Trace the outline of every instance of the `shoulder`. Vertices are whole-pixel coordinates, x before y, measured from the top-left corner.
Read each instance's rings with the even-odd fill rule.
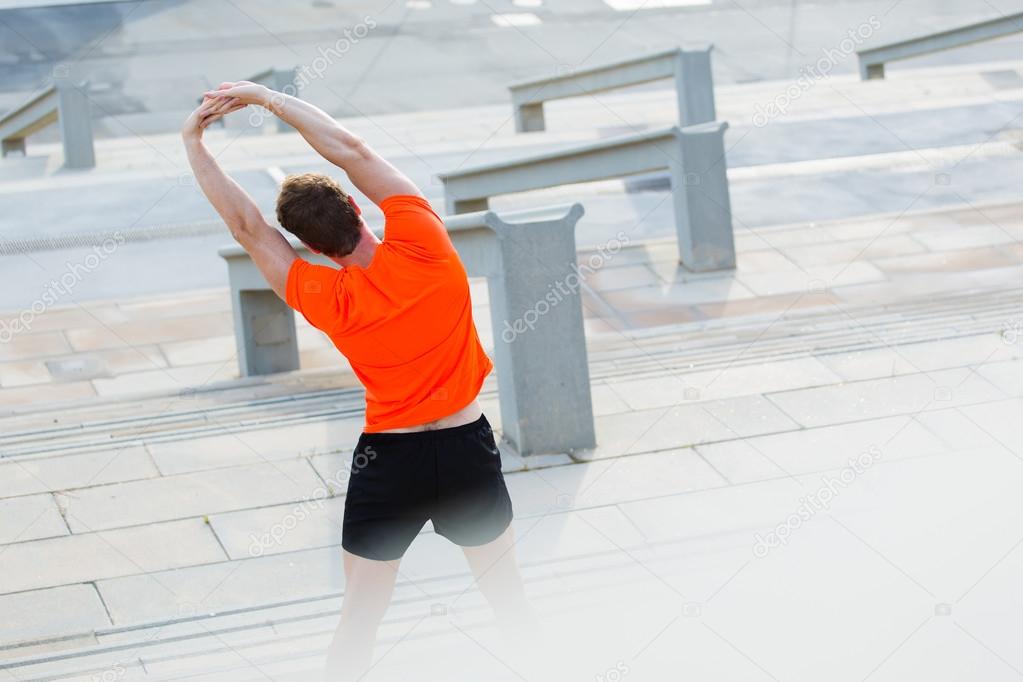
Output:
[[[417,195],[393,195],[381,201],[379,205],[386,220],[394,219],[422,217],[431,218],[440,221],[442,220],[425,197]]]

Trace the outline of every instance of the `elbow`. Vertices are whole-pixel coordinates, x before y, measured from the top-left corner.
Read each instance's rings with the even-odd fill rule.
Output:
[[[238,216],[226,221],[225,221],[232,236],[239,244],[244,245],[249,244],[256,240],[262,231],[268,227],[263,219],[256,220],[243,216]]]
[[[369,146],[363,138],[343,130],[338,139],[339,152],[338,156],[347,162],[365,160],[371,153]]]

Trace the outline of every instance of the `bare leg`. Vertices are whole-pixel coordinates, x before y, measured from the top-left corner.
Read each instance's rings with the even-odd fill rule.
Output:
[[[324,678],[325,682],[354,681],[360,679],[370,668],[378,628],[390,604],[400,561],[376,561],[365,558],[343,551],[346,582],[340,621],[329,648]]]
[[[517,634],[536,629],[536,620],[526,596],[521,576],[517,564],[514,549],[514,535],[510,525],[498,538],[482,546],[463,547],[463,551],[473,573],[478,587],[493,609],[499,625],[504,632]]]
[[[514,660],[513,665],[519,674],[525,674],[528,680],[544,679],[545,675],[534,672],[537,668],[549,672],[550,655],[547,651],[541,627],[528,600],[517,564],[514,549],[514,534],[510,526],[503,534],[487,545],[462,548],[476,580],[476,584],[492,608]]]

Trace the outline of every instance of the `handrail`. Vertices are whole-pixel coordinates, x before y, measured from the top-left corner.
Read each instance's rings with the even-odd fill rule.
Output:
[[[494,345],[494,355],[504,437],[523,455],[591,448],[596,444],[576,250],[575,227],[584,210],[580,203],[541,209],[498,214],[488,211],[445,218],[445,225],[469,277],[487,277]],[[293,311],[274,294],[244,249],[233,244],[218,251],[228,264],[240,373],[248,375],[298,369],[299,359]],[[295,240],[290,240],[304,259],[336,268],[336,264],[322,256],[315,255]],[[556,304],[550,303],[550,289],[558,285],[560,295]]]
[[[3,146],[0,152],[5,157],[12,152],[27,154],[26,141],[29,136],[55,122],[60,124],[66,168],[92,168],[95,164],[95,160],[89,101],[86,93],[87,83],[75,84],[62,80],[39,91],[0,117],[0,140]]]
[[[733,268],[735,264],[734,242],[723,137],[728,123],[714,122],[684,128],[674,127],[611,138],[555,151],[472,167],[437,175],[444,186],[446,210],[451,214],[485,210],[492,196],[542,189],[569,184],[598,181],[666,170],[670,171],[680,262],[694,272]]]
[[[885,78],[885,64],[892,62],[942,51],[1023,32],[1023,11],[988,20],[886,44],[857,50],[861,80],[880,79]]]
[[[548,77],[515,83],[509,86],[514,110],[517,133],[545,130],[544,102],[596,93],[674,77],[679,115],[679,124],[684,126],[713,121],[716,117],[710,56],[713,45],[691,49],[675,48]]]

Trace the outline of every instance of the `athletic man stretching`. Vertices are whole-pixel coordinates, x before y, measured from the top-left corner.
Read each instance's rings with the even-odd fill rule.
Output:
[[[535,627],[512,552],[511,508],[491,427],[476,397],[492,364],[480,345],[473,319],[466,272],[441,221],[414,183],[325,113],[306,102],[248,82],[237,82],[208,93],[184,125],[183,136],[188,158],[200,187],[239,243],[244,247],[276,293],[331,339],[348,360],[366,390],[366,424],[356,449],[345,504],[342,539],[346,584],[340,622],[328,656],[327,679],[358,679],[370,666],[377,629],[389,604],[401,556],[428,519],[436,531],[462,547],[478,584],[508,635]],[[277,201],[277,221],[315,252],[329,257],[339,268],[315,265],[301,259],[281,233],[268,224],[249,195],[222,171],[202,140],[203,131],[212,121],[247,105],[263,105],[300,132],[323,157],[344,170],[355,187],[382,209],[386,223],[382,242],[367,227],[354,200],[326,175],[306,174],[286,178]]]

